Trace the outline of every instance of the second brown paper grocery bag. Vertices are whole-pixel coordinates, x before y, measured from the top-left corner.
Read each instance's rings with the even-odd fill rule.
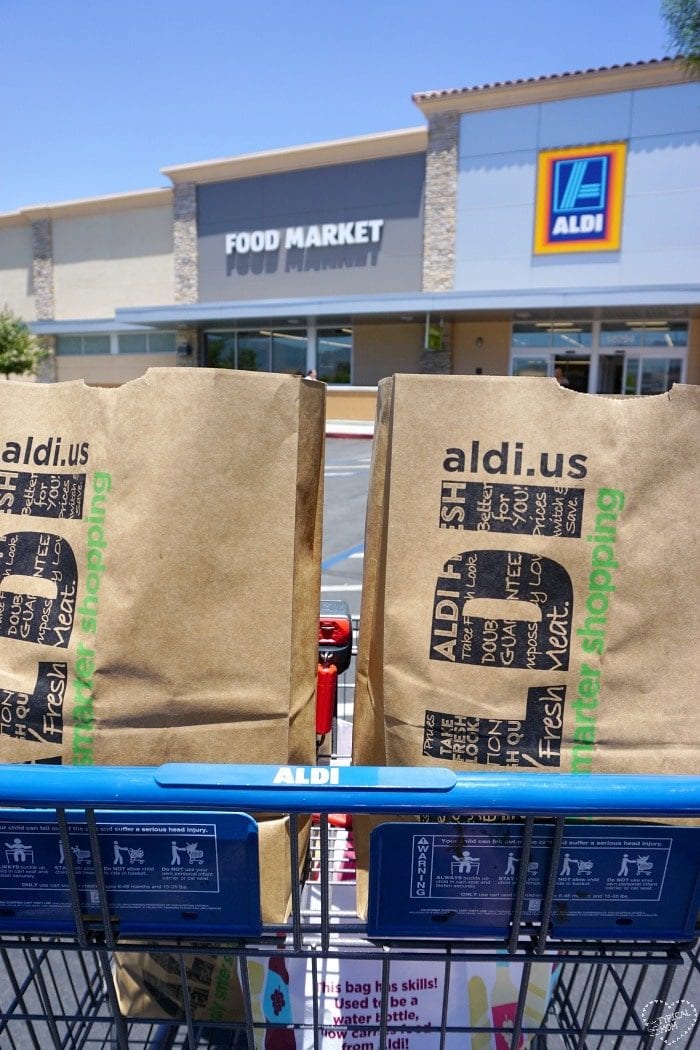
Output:
[[[692,510],[698,489],[697,435],[700,400],[698,388],[677,386],[667,394],[635,400],[584,396],[537,378],[400,376],[380,383],[366,531],[365,570],[357,671],[353,756],[357,764],[444,765],[455,770],[531,770],[573,772],[695,773],[700,755],[696,695],[697,592],[693,555],[696,544]]]

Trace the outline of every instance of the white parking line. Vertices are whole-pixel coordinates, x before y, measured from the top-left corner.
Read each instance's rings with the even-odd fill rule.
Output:
[[[356,470],[368,470],[370,466],[370,461],[363,462],[355,463],[351,462],[325,463],[325,469]]]
[[[340,584],[338,585],[327,585],[321,586],[321,593],[336,592],[360,592],[362,589],[362,584]]]
[[[349,555],[349,559],[363,559],[364,557],[364,551],[360,551]]]

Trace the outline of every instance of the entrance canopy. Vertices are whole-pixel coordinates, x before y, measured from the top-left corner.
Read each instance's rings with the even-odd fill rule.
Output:
[[[638,317],[659,317],[662,309],[677,308],[686,319],[690,310],[700,310],[700,284],[656,286],[651,304],[649,287],[635,287],[535,290],[515,290],[492,292],[411,293],[396,295],[218,302],[122,309],[115,311],[115,319],[118,323],[170,328],[174,325],[195,327],[222,324],[243,324],[247,327],[263,326],[270,323],[303,324],[311,317],[331,326],[372,320],[417,321],[429,315],[457,320],[478,314],[481,318],[528,317],[545,320],[573,313],[578,317],[602,318],[639,311]],[[38,334],[53,334],[55,322],[39,322],[32,327]]]

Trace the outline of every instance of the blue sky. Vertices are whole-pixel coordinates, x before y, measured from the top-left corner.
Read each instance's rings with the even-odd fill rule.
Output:
[[[419,125],[424,119],[411,100],[412,92],[480,84],[663,57],[669,52],[658,0],[347,0],[111,0],[0,0],[0,214],[29,205],[169,185],[159,169],[166,166]]]

